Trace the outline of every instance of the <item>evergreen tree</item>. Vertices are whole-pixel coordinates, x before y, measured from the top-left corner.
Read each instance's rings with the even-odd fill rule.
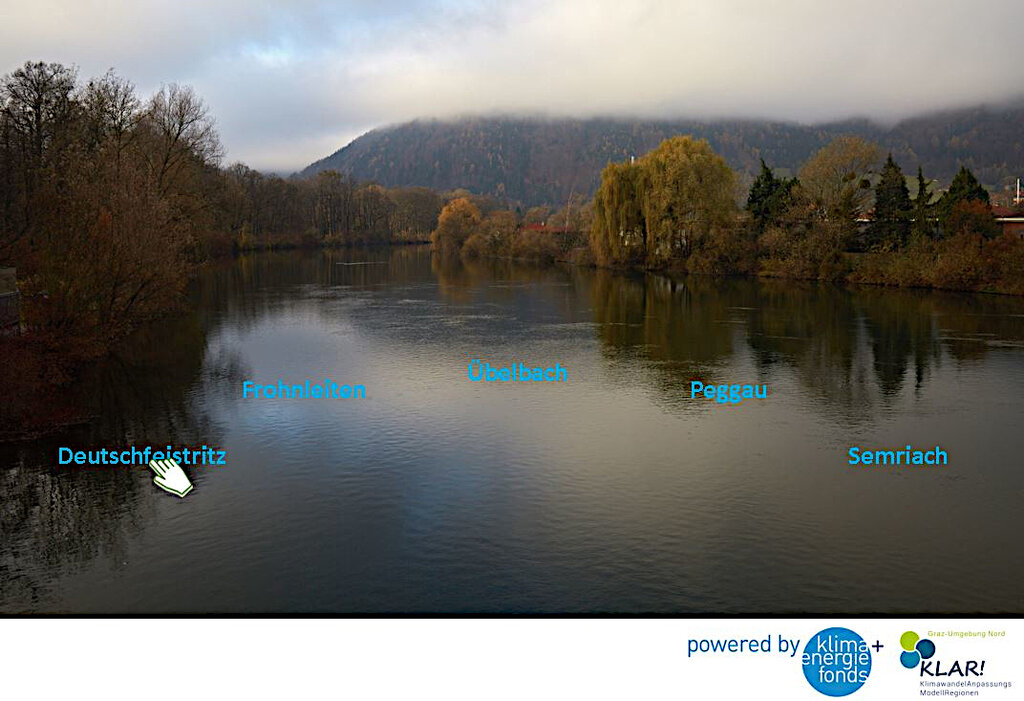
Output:
[[[777,178],[762,158],[760,175],[752,183],[745,209],[753,216],[754,230],[758,235],[764,232],[766,228],[778,222],[782,215],[791,204],[793,187],[798,183],[797,178],[787,179]]]
[[[882,169],[881,177],[875,188],[875,212],[874,219],[869,229],[869,239],[873,245],[888,248],[901,248],[909,238],[911,205],[908,189],[902,171],[890,153]]]
[[[980,202],[987,207],[990,205],[989,194],[967,167],[962,165],[960,170],[953,179],[947,192],[943,195],[938,204],[940,220],[944,230],[948,229],[949,220],[955,210],[960,203],[976,201]]]
[[[933,238],[935,233],[932,210],[930,203],[932,195],[930,189],[931,181],[925,179],[920,165],[917,176],[918,187],[916,196],[913,201],[913,216],[912,231],[914,235],[926,238]]]

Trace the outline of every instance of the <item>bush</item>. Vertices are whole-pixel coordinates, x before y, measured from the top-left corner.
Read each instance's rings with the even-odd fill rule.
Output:
[[[932,286],[943,289],[960,290],[972,290],[978,288],[983,279],[983,257],[982,253],[983,239],[980,234],[961,233],[938,243],[938,255],[931,276]]]
[[[815,222],[807,226],[771,227],[758,239],[758,244],[764,255],[760,268],[762,274],[774,277],[785,277],[801,279],[838,280],[845,276],[849,268],[843,253],[840,228],[825,222]]]
[[[582,246],[573,249],[569,256],[569,262],[574,265],[586,267],[596,267],[597,263],[592,249],[588,246]]]
[[[542,231],[528,230],[522,230],[513,238],[512,257],[548,263],[552,262],[560,255],[560,249],[551,234]]]
[[[996,238],[1000,233],[1000,228],[993,216],[991,208],[986,202],[975,200],[957,202],[945,223],[945,229],[947,236],[954,237],[960,234],[973,234],[980,235],[987,239]]]
[[[1024,241],[1009,234],[1005,234],[985,243],[983,252],[986,280],[986,289],[1013,294],[1024,294]]]
[[[757,263],[757,252],[755,242],[742,231],[738,229],[714,231],[704,245],[694,250],[687,260],[686,267],[689,272],[716,275],[749,275],[756,271]]]
[[[462,247],[461,252],[463,256],[470,258],[482,258],[493,254],[492,250],[483,234],[476,232],[468,237]]]

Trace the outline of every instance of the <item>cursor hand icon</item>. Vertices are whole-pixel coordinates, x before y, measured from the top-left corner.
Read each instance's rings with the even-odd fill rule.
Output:
[[[156,474],[153,482],[163,490],[183,498],[192,490],[193,486],[178,463],[173,460],[152,460],[149,464]]]

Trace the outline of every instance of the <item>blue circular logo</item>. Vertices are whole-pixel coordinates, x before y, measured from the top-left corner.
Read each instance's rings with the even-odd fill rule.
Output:
[[[802,658],[804,676],[812,687],[826,696],[839,697],[848,695],[858,690],[868,678],[871,668],[871,652],[869,647],[858,634],[846,628],[832,627],[823,630],[810,638],[805,646]]]

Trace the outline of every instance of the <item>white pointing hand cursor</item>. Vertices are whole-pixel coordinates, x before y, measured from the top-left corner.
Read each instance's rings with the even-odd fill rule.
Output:
[[[178,463],[173,460],[151,460],[149,465],[157,475],[154,479],[154,484],[167,492],[183,498],[194,488],[192,484]]]

